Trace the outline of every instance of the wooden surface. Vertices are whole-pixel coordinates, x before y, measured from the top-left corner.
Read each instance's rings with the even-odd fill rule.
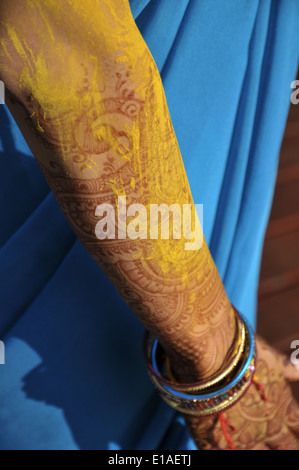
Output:
[[[299,340],[299,104],[295,105],[291,104],[290,111],[281,150],[279,167],[273,204],[269,223],[265,239],[260,279],[258,302],[258,318],[257,331],[271,344],[289,356],[293,350],[289,347],[294,339]],[[293,386],[296,398],[299,402],[299,383]]]

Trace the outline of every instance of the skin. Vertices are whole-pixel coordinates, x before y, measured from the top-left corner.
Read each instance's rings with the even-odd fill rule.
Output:
[[[160,76],[153,59],[133,20],[127,0],[87,0],[82,8],[76,1],[1,0],[0,9],[0,79],[6,83],[8,105],[63,211],[77,235],[144,325],[157,337],[169,356],[174,372],[180,381],[190,382],[207,377],[219,369],[232,343],[235,331],[234,313],[205,240],[200,250],[188,251],[184,249],[185,240],[115,239],[98,240],[95,234],[96,222],[95,209],[99,204],[110,203],[118,211],[118,196],[127,196],[127,205],[138,202],[147,207],[151,204],[191,204],[194,212],[193,201],[182,159],[170,118]],[[269,404],[265,404],[253,386],[237,405],[225,413],[238,429],[235,442],[239,448],[269,447],[280,439],[286,447],[297,448],[298,425],[299,421],[298,411],[283,377],[283,369],[277,367],[277,354],[258,341],[258,374],[270,398]],[[226,448],[216,418],[189,418],[185,419],[198,445],[205,448]],[[299,374],[292,369],[291,378],[296,378]]]
[[[117,196],[126,196],[128,205],[137,202],[147,207],[155,203],[177,204],[181,207],[193,202],[182,159],[170,118],[160,77],[155,64],[133,21],[127,2],[120,2],[117,19],[110,12],[115,10],[108,7],[108,21],[103,21],[101,13],[93,25],[73,8],[76,2],[59,2],[68,21],[64,22],[56,2],[42,2],[42,13],[27,3],[28,24],[24,24],[24,2],[16,2],[7,19],[2,21],[2,68],[4,81],[12,97],[8,104],[61,207],[77,235],[140,319],[158,338],[175,364],[181,379],[209,375],[220,367],[234,337],[234,314],[215,265],[205,242],[200,250],[188,251],[184,249],[184,240],[98,240],[95,235],[96,222],[95,209],[99,204],[108,203],[116,208]],[[106,19],[107,2],[99,1],[98,8]],[[91,9],[94,2],[84,4]],[[40,23],[47,25],[41,30]]]
[[[299,410],[298,405],[293,396],[289,385],[285,379],[298,380],[299,376],[298,370],[289,361],[263,341],[260,337],[256,340],[257,350],[257,364],[256,377],[263,386],[268,402],[263,401],[261,392],[252,384],[242,399],[224,413],[225,417],[236,430],[227,429],[231,437],[235,450],[299,450]],[[199,447],[206,450],[226,450],[230,448],[224,436],[218,417],[208,417],[204,419],[189,416],[185,418],[190,431]]]

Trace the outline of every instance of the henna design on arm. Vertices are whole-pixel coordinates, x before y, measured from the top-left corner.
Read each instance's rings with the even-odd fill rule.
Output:
[[[159,243],[155,240],[98,240],[95,235],[95,209],[99,204],[108,203],[116,206],[117,195],[127,195],[128,203],[141,202],[146,206],[151,203],[192,203],[192,197],[157,68],[130,14],[128,0],[84,0],[84,13],[79,3],[72,0],[66,2],[43,0],[10,0],[14,9],[4,9],[6,2],[2,0],[2,20],[0,27],[0,77],[7,85],[9,107],[29,145],[71,226],[90,253],[111,280],[137,316],[157,337],[170,358],[176,376],[187,382],[207,377],[220,367],[234,336],[234,314],[215,265],[205,242],[199,252],[185,252],[176,240]],[[252,387],[237,405],[226,412],[237,429],[234,440],[238,448],[277,448],[279,440],[286,446],[296,446],[298,433],[298,410],[270,352],[261,344],[257,368],[269,397],[269,404],[261,403],[259,393]],[[200,419],[188,416],[186,420],[195,440],[202,449],[227,448],[216,417]],[[12,11],[22,8],[22,22]]]

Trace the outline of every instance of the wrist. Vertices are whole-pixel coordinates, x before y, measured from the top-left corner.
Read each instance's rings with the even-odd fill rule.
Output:
[[[170,360],[171,368],[176,378],[180,382],[190,383],[209,378],[220,370],[234,343],[236,332],[236,322],[233,307],[229,303],[219,314],[218,321],[212,325],[197,325],[197,330],[201,330],[200,334],[194,335],[191,329],[183,340],[184,345],[188,344],[188,349],[184,348],[184,353],[181,352],[180,344],[164,346]]]

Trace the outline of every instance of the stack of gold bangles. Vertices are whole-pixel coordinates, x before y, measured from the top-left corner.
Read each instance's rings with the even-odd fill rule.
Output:
[[[254,335],[246,319],[243,317],[234,309],[236,314],[236,333],[232,348],[229,352],[223,365],[218,372],[207,380],[195,383],[183,384],[175,382],[170,371],[168,358],[159,344],[152,334],[146,333],[145,342],[145,356],[150,378],[159,393],[166,403],[182,413],[199,416],[203,416],[220,413],[228,407],[235,403],[245,392],[252,382],[255,371],[255,344]]]

